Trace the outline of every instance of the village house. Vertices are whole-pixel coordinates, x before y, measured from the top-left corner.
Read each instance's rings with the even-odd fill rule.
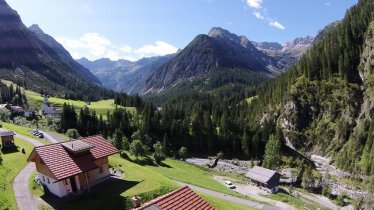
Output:
[[[36,113],[35,109],[26,109],[24,112],[24,117],[27,118],[32,118],[36,116]]]
[[[28,162],[35,162],[37,172],[40,180],[43,185],[46,186],[51,193],[59,197],[63,197],[71,194],[75,194],[86,191],[89,191],[91,187],[100,183],[108,179],[110,176],[108,161],[108,156],[118,153],[119,151],[114,147],[105,139],[101,136],[92,136],[76,140],[72,140],[67,142],[45,145],[34,148],[28,159]]]
[[[132,198],[134,209],[132,210],[163,210],[186,209],[184,210],[193,209],[197,209],[212,210],[216,209],[212,206],[200,196],[193,191],[187,186],[179,189],[159,197],[148,202],[144,204],[140,204],[140,198],[136,196]]]
[[[12,114],[21,115],[24,113],[24,109],[22,107],[18,106],[14,106],[8,103],[6,104],[0,104],[0,109],[4,109],[9,110]]]
[[[40,110],[42,115],[50,115],[54,113],[54,108],[52,104],[50,104],[48,100],[49,97],[46,93],[44,96],[44,101],[41,105],[41,110]]]
[[[276,171],[257,166],[254,166],[246,175],[247,178],[251,179],[252,183],[253,183],[259,187],[263,187],[268,189],[273,193],[274,193],[278,192],[279,188],[280,174]]]
[[[15,146],[14,141],[14,136],[16,135],[14,131],[2,131],[4,132],[0,132],[1,139],[2,143],[2,147],[4,148],[8,147],[12,147]]]

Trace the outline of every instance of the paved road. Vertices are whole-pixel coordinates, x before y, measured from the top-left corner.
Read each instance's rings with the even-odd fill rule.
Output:
[[[52,143],[59,143],[60,141],[52,136],[53,135],[47,134],[49,133],[42,131],[44,132],[42,132],[46,140]]]
[[[16,200],[19,210],[36,210],[38,209],[38,205],[36,200],[32,195],[29,189],[29,178],[32,174],[35,169],[35,164],[33,163],[29,163],[15,178],[13,183],[13,187],[15,195]]]
[[[272,205],[279,209],[286,210],[296,210],[296,208],[286,203],[274,200],[261,196],[261,194],[264,194],[264,191],[260,189],[259,188],[248,184],[244,185],[237,184],[235,189],[233,190],[243,195],[251,197],[259,201],[271,204]],[[225,185],[224,181],[229,179],[227,178],[229,177],[219,176],[214,176],[214,179],[223,185]]]
[[[265,207],[265,205],[263,204],[252,201],[247,200],[229,195],[228,195],[218,192],[210,190],[200,187],[177,181],[176,182],[181,185],[190,187],[192,190],[212,196],[235,203],[241,204],[247,206],[258,209],[261,209]]]
[[[28,164],[15,178],[13,183],[13,187],[17,204],[19,209],[22,210],[37,210],[38,203],[37,201],[32,195],[29,189],[29,178],[32,174],[35,169],[35,164],[33,163],[28,163]],[[40,146],[45,145],[40,142],[34,139],[17,133],[16,137],[19,139],[23,140],[32,144],[35,146]],[[0,129],[0,130],[4,130],[5,129]]]
[[[302,197],[306,199],[317,203],[329,209],[336,210],[340,209],[340,207],[331,202],[329,199],[323,196],[313,196],[303,193],[299,191],[296,192]]]

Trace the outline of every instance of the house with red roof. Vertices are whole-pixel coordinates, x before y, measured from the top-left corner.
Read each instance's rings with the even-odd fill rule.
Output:
[[[47,187],[50,192],[56,196],[61,197],[86,191],[89,191],[91,187],[108,179],[110,176],[108,161],[108,157],[119,152],[116,148],[111,145],[108,141],[101,136],[96,136],[87,137],[77,140],[72,140],[67,142],[45,145],[34,148],[28,159],[28,162],[35,162],[37,173],[42,184]]]
[[[215,208],[192,190],[192,189],[186,186],[159,197],[144,204],[140,204],[140,198],[136,196],[132,199],[134,207],[133,210],[173,210],[177,209],[190,210],[197,210],[195,209],[204,210],[214,210]]]

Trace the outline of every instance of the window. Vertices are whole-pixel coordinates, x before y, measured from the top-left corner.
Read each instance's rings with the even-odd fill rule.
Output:
[[[100,174],[103,173],[103,167],[101,165],[99,168],[99,172]]]

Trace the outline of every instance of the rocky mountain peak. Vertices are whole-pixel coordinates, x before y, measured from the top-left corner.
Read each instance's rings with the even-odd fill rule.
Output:
[[[24,27],[20,17],[17,12],[10,7],[6,2],[5,0],[0,0],[0,29],[9,31],[17,29]]]
[[[43,30],[38,26],[40,25],[34,24],[30,26],[29,29],[35,33],[43,33],[44,34]]]
[[[305,37],[301,37],[297,38],[292,41],[287,42],[284,48],[283,47],[283,51],[286,51],[287,49],[300,47],[309,46],[312,44],[315,38],[311,36],[307,36]]]
[[[239,44],[246,48],[249,47],[250,42],[247,37],[243,35],[241,36],[235,35],[237,34],[232,33],[225,29],[218,27],[214,27],[209,31],[208,36],[215,39],[233,42],[237,44]]]

